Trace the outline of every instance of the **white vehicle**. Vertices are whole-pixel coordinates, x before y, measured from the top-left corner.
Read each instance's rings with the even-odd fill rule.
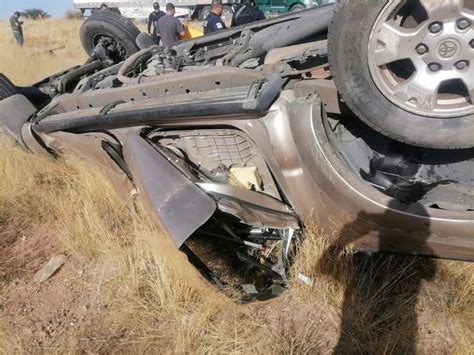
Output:
[[[153,10],[152,4],[158,1],[163,12],[168,1],[164,0],[79,0],[74,0],[74,7],[86,15],[99,9],[100,4],[105,3],[111,10],[116,11],[128,18],[141,19],[146,19]],[[176,8],[176,17],[183,17],[187,16],[201,20],[206,17],[210,10],[210,0],[173,0],[172,2]],[[231,5],[240,1],[233,1],[229,0],[228,2],[224,1],[224,16],[232,11]]]

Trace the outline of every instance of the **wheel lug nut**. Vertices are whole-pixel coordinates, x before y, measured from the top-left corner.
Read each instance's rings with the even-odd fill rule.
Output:
[[[440,70],[441,69],[441,65],[437,63],[431,63],[429,64],[429,68],[432,72],[436,72]]]
[[[432,33],[436,33],[440,32],[443,28],[443,27],[442,23],[438,22],[433,22],[429,27],[429,31]]]
[[[427,46],[423,44],[419,44],[416,48],[417,53],[421,55],[427,53],[429,49],[428,48]]]
[[[455,66],[458,70],[462,70],[466,68],[469,64],[467,61],[463,60],[458,62],[455,64]]]
[[[471,49],[472,47],[474,50],[474,40],[473,38],[470,42]]]
[[[457,21],[457,27],[462,30],[464,30],[468,28],[471,24],[468,18],[462,18]]]

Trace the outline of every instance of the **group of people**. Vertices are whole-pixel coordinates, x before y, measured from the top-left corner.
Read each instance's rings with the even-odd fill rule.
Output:
[[[166,13],[160,10],[160,4],[156,2],[153,5],[154,10],[150,13],[148,21],[148,33],[152,35],[154,43],[164,46],[170,46],[180,41],[185,35],[186,29],[178,19],[174,17],[175,13],[175,6],[171,3],[166,4]],[[246,0],[245,3],[235,8],[231,23],[231,27],[242,25],[248,23],[265,19],[264,13],[255,6],[254,0]],[[212,0],[211,5],[211,10],[209,14],[203,22],[203,29],[205,34],[227,29],[226,25],[222,19],[224,8],[222,0]]]
[[[231,27],[237,26],[261,20],[265,19],[264,13],[255,6],[254,0],[247,0],[244,4],[234,7],[234,11],[231,23]],[[211,5],[211,12],[205,20],[203,24],[204,34],[210,33],[222,30],[227,28],[221,17],[224,9],[222,0],[212,0]]]
[[[148,33],[151,34],[154,42],[163,46],[170,46],[180,41],[185,35],[186,30],[182,23],[174,16],[176,11],[173,3],[167,3],[165,8],[166,12],[161,11],[160,8],[159,3],[155,2],[153,5],[154,10],[150,13],[148,21]]]
[[[170,46],[180,41],[186,35],[186,29],[180,21],[174,17],[176,11],[173,3],[166,3],[166,12],[161,11],[159,3],[155,2],[153,5],[153,10],[150,14],[148,20],[148,33],[152,36],[154,43],[164,46]],[[230,26],[237,26],[248,23],[265,19],[264,13],[255,6],[254,0],[246,0],[245,3],[235,8]],[[206,34],[226,29],[228,28],[221,17],[223,13],[224,9],[222,0],[212,0],[211,5],[211,11],[203,23],[204,34]],[[9,20],[16,42],[19,46],[23,45],[24,39],[22,27],[23,23],[20,19],[21,13],[15,12]],[[105,11],[109,10],[107,4],[103,3],[100,6],[100,11]]]

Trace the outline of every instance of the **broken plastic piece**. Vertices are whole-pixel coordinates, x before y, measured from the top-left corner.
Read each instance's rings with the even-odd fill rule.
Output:
[[[255,285],[251,284],[242,284],[241,287],[244,292],[249,295],[255,295],[259,293],[256,288]]]
[[[313,287],[314,285],[314,281],[309,277],[301,273],[299,273],[297,277],[300,281],[309,286]]]
[[[262,191],[262,179],[256,167],[234,167],[230,169],[230,180],[231,184],[235,185],[235,186],[244,188],[249,190],[258,191]]]

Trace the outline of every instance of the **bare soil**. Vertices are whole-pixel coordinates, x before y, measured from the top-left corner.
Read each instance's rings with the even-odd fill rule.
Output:
[[[3,232],[0,241],[0,318],[7,327],[7,332],[21,339],[28,339],[25,350],[46,349],[54,345],[54,339],[82,324],[93,315],[94,302],[97,296],[97,291],[92,288],[97,272],[84,260],[68,252],[55,236],[50,234],[47,230],[38,230],[15,237],[15,230]],[[48,261],[52,257],[60,254],[67,255],[67,261],[50,279],[39,285],[33,283],[33,277]]]

